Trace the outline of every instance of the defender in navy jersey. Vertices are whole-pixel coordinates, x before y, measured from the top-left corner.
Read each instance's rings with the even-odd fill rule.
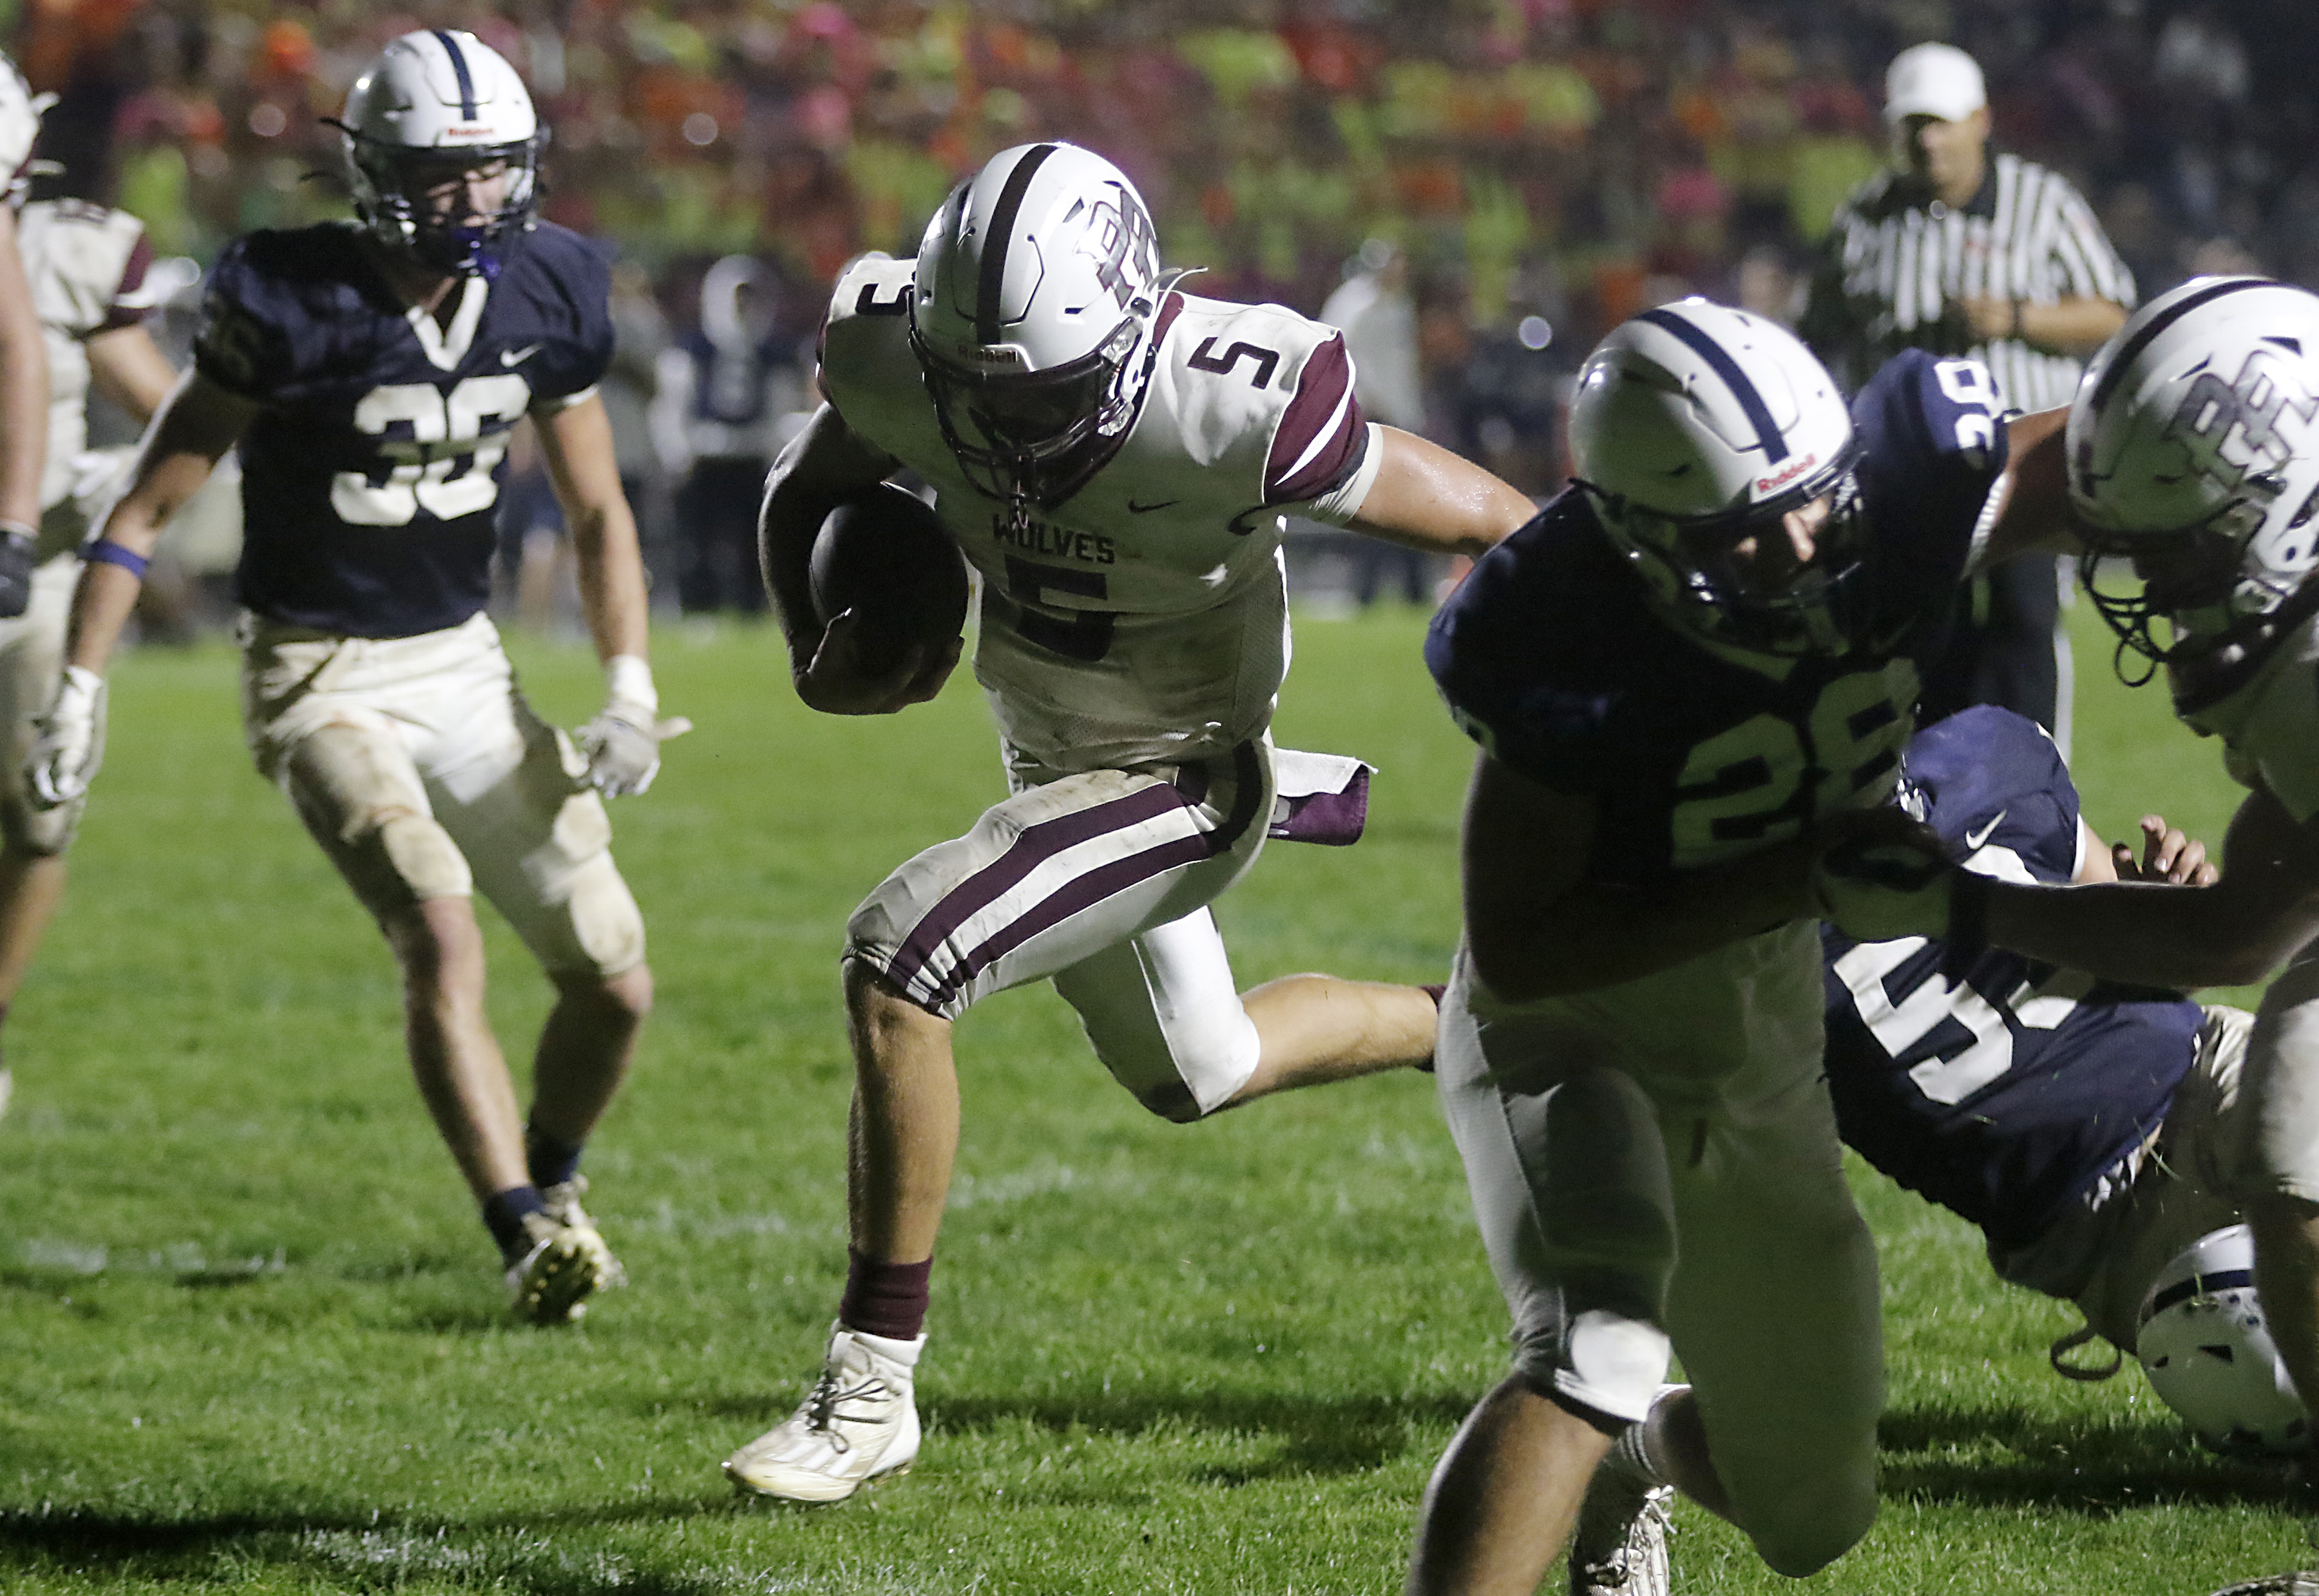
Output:
[[[2319,1410],[2319,572],[2312,518],[2319,501],[2319,295],[2260,278],[2197,278],[2145,305],[2094,358],[2068,417],[2069,495],[2088,552],[2080,572],[2093,601],[2121,638],[2120,669],[2130,653],[2169,675],[2178,718],[2224,743],[2225,770],[2250,790],[2231,823],[2221,880],[2202,892],[2158,892],[2135,883],[2064,885],[2001,880],[1946,868],[1942,840],[1927,834],[1905,850],[1897,840],[1859,870],[1844,853],[1831,853],[1817,888],[1831,918],[1862,939],[1934,934],[1974,946],[1983,942],[2114,978],[2188,987],[2269,981],[2245,1069],[2248,1108],[2227,1150],[2224,1176],[2246,1199],[2255,1282],[2304,1407]],[[2131,562],[2140,591],[2115,591],[2116,565]]]
[[[1978,1226],[1999,1276],[2079,1306],[2086,1326],[2053,1345],[2054,1369],[2076,1380],[2104,1380],[2137,1355],[2158,1394],[2218,1449],[2245,1454],[2301,1450],[2309,1429],[2248,1275],[2247,1219],[2260,1191],[2238,1183],[2234,1149],[2248,1135],[2256,1103],[2241,1088],[2254,1016],[2232,1007],[2198,1005],[2175,994],[2109,983],[1996,948],[1963,957],[1937,938],[1859,942],[1823,924],[1827,972],[1827,1075],[1843,1139],[1883,1173]],[[2054,743],[2034,723],[2000,708],[1981,706],[1937,723],[1915,737],[1905,759],[1900,803],[1955,849],[1964,868],[1999,880],[2057,884],[2141,880],[2210,887],[2218,876],[2203,846],[2152,815],[2142,819],[2143,848],[2107,847],[2079,815],[2077,793]],[[2098,1336],[2116,1350],[2107,1365],[2070,1362],[2063,1355]]]
[[[1810,863],[1893,790],[1917,688],[1915,655],[1940,635],[1952,595],[1976,563],[2023,543],[2062,494],[2056,415],[2006,424],[1981,365],[1907,354],[1876,374],[1848,413],[1827,372],[1789,333],[1747,314],[1690,300],[1648,311],[1612,333],[1583,366],[1570,425],[1578,482],[1482,561],[1434,621],[1426,658],[1455,717],[1482,746],[1464,834],[1466,935],[1442,1010],[1438,1081],[1492,1259],[1515,1321],[1514,1373],[1478,1405],[1433,1477],[1409,1581],[1412,1591],[1532,1589],[1568,1533],[1574,1591],[1665,1591],[1664,1501],[1674,1484],[1744,1528],[1771,1567],[1800,1576],[1838,1556],[1871,1522],[1881,1365],[1874,1253],[1844,1184],[1834,1116],[1819,1078],[1823,1025]],[[1671,1350],[1680,1352],[1693,1385],[1659,1399]]]
[[[1196,299],[1161,274],[1151,218],[1123,173],[1091,152],[1051,141],[1004,150],[944,203],[913,262],[867,256],[840,278],[823,331],[821,383],[828,401],[775,465],[764,506],[762,552],[802,700],[825,712],[885,714],[934,695],[956,660],[956,647],[915,651],[883,679],[856,667],[850,613],[821,621],[809,600],[807,557],[828,509],[905,467],[935,489],[935,511],[981,576],[976,670],[997,718],[1012,793],[959,837],[903,863],[860,906],[847,929],[845,993],[859,1078],[851,1268],[819,1382],[795,1414],[726,1460],[735,1483],[771,1496],[832,1501],[911,1462],[920,1439],[913,1396],[934,1250],[958,1132],[951,1023],[983,996],[1048,978],[1078,1013],[1103,1064],[1152,1112],[1186,1122],[1276,1090],[1428,1059],[1437,1011],[1423,988],[1304,974],[1239,994],[1208,905],[1250,867],[1268,835],[1354,840],[1367,774],[1356,760],[1274,751],[1268,730],[1289,657],[1281,533],[1288,508],[1425,548],[1480,553],[1532,513],[1529,500],[1476,466],[1361,416],[1341,335],[1285,309]]]
[[[260,771],[280,787],[384,933],[404,970],[411,1053],[422,1094],[501,1249],[516,1311],[542,1322],[573,1318],[619,1270],[580,1203],[579,1150],[622,1078],[651,994],[640,915],[611,859],[601,796],[643,791],[656,770],[662,726],[646,661],[644,577],[596,384],[611,348],[604,251],[532,216],[541,133],[527,92],[508,62],[466,33],[425,29],[394,40],[355,83],[340,125],[360,223],[254,234],[228,248],[212,274],[193,378],[174,395],[142,450],[130,489],[87,550],[64,678],[31,762],[33,790],[52,804],[77,798],[98,762],[104,665],[159,530],[229,446],[243,451],[244,718]],[[572,744],[525,704],[484,609],[501,464],[510,428],[530,418],[580,553],[583,604],[608,675],[607,706]],[[470,897],[479,888],[507,917],[555,985],[527,1124],[484,1012],[482,946]]]

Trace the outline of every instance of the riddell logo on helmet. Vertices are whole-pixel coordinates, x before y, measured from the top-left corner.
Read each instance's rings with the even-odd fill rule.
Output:
[[[1755,485],[1757,492],[1766,491],[1790,484],[1818,464],[1818,455],[1811,453],[1773,474],[1758,479]]]

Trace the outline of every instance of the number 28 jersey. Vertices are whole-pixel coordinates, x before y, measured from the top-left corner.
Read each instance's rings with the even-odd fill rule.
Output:
[[[254,232],[228,246],[212,272],[194,357],[203,377],[263,407],[240,441],[245,535],[236,586],[240,602],[266,619],[344,636],[402,637],[457,626],[486,604],[494,517],[509,433],[526,411],[584,398],[609,363],[609,250],[560,227],[542,222],[518,241],[495,281],[465,277],[451,286],[449,325],[402,302],[381,275],[360,233],[348,223],[326,223],[299,230]]]
[[[1069,500],[1015,526],[1004,501],[981,493],[960,469],[943,435],[909,340],[907,310],[916,263],[871,255],[840,279],[823,332],[822,387],[851,430],[934,485],[941,518],[982,579],[976,669],[1007,744],[1051,770],[1075,771],[1215,757],[1265,730],[1289,659],[1279,511],[1329,494],[1358,478],[1368,458],[1369,429],[1352,394],[1352,368],[1340,333],[1277,305],[1249,306],[1167,293],[1154,319],[1150,374],[1136,416],[1113,456]]]
[[[1864,561],[1881,647],[1789,660],[1718,648],[1665,616],[1602,526],[1584,492],[1572,488],[1483,559],[1435,618],[1426,643],[1427,663],[1455,717],[1501,763],[1555,790],[1599,799],[1591,878],[1609,883],[1655,884],[1795,838],[1829,812],[1879,803],[1893,789],[1919,683],[1913,656],[1935,644],[1975,548],[1990,491],[2006,463],[2006,437],[1985,368],[1908,351],[1883,366],[1853,403],[1869,546]]]

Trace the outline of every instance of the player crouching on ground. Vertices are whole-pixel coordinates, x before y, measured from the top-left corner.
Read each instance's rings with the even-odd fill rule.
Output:
[[[1156,1114],[1187,1122],[1276,1090],[1428,1060],[1437,1010],[1425,990],[1304,974],[1240,994],[1207,906],[1249,868],[1268,834],[1298,835],[1283,798],[1326,795],[1349,842],[1362,774],[1355,761],[1273,753],[1268,730],[1288,658],[1281,511],[1291,509],[1424,549],[1481,554],[1533,513],[1524,495],[1447,451],[1362,419],[1341,335],[1284,309],[1195,299],[1160,272],[1153,224],[1137,191],[1110,162],[1067,144],[1038,143],[1004,151],[945,201],[913,263],[871,255],[842,277],[825,327],[822,380],[828,401],[775,466],[762,518],[764,563],[804,702],[833,713],[888,713],[934,696],[958,657],[955,638],[927,638],[872,672],[862,658],[860,618],[815,614],[808,559],[826,513],[906,466],[936,489],[938,514],[982,578],[976,672],[996,712],[1012,793],[969,832],[905,863],[856,910],[843,963],[856,1069],[850,1275],[819,1383],[791,1418],[726,1460],[738,1484],[773,1496],[832,1501],[910,1463],[920,1438],[912,1394],[934,1246],[959,1134],[952,1022],[982,996],[1051,978],[1113,1076]]]
[[[2144,306],[2095,357],[2068,416],[2069,498],[2088,552],[2080,574],[2122,645],[2168,674],[2177,717],[2223,742],[2226,770],[2250,790],[2228,827],[2221,880],[2197,891],[2138,882],[2070,886],[2000,881],[1948,867],[1949,849],[1929,832],[1895,835],[1876,848],[1833,850],[1822,864],[1818,888],[1829,918],[1859,941],[1931,934],[1970,951],[1990,944],[2115,980],[2179,989],[2258,982],[2286,963],[2264,993],[2243,1072],[2241,1127],[2223,1151],[2224,1181],[2243,1198],[2255,1244],[2253,1274],[2276,1343],[2307,1410],[2319,1411],[2319,295],[2260,278],[2198,278]],[[2129,560],[2143,585],[2139,594],[2111,594],[2098,585],[2097,560]]]
[[[356,79],[340,126],[361,222],[252,234],[228,247],[212,273],[193,376],[175,393],[145,444],[131,486],[91,546],[75,600],[67,672],[31,761],[33,791],[51,805],[77,799],[101,757],[104,668],[161,529],[230,446],[242,449],[245,542],[236,581],[244,615],[244,718],[251,750],[384,932],[403,971],[410,1057],[422,1095],[501,1247],[517,1312],[545,1323],[571,1318],[620,1271],[581,1204],[580,1149],[620,1083],[652,996],[640,915],[611,858],[600,795],[642,792],[658,768],[656,700],[647,663],[643,571],[596,383],[611,353],[605,251],[532,215],[543,132],[514,68],[469,34],[435,29],[399,37]],[[524,702],[484,609],[507,433],[529,415],[580,555],[582,600],[609,684],[609,704],[572,745]],[[506,916],[559,991],[539,1041],[528,1123],[484,1011],[483,946],[470,897],[478,887]]]

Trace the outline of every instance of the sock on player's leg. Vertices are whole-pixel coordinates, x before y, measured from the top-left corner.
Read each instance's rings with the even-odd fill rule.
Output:
[[[531,1245],[522,1222],[527,1214],[545,1213],[545,1204],[536,1186],[525,1185],[497,1192],[482,1204],[483,1218],[507,1263],[511,1264],[520,1260]]]
[[[543,1190],[569,1182],[574,1176],[583,1150],[582,1144],[561,1142],[528,1122],[523,1133],[527,1167],[533,1186]]]
[[[922,1333],[928,1305],[932,1258],[910,1265],[879,1262],[849,1249],[849,1272],[837,1318],[847,1328],[878,1337],[901,1341],[911,1341]]]

